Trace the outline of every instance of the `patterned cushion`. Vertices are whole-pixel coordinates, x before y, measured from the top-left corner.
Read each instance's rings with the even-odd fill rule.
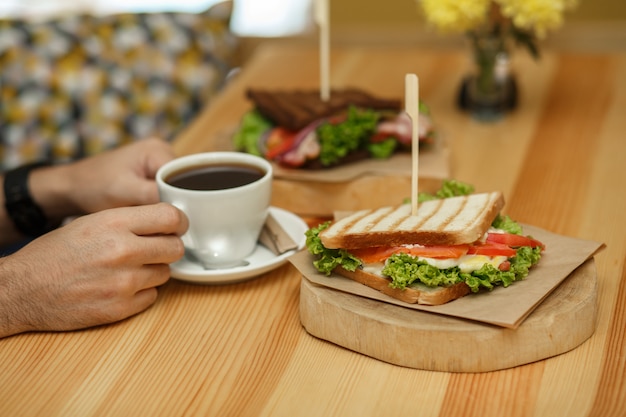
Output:
[[[102,16],[82,15],[59,18],[42,22],[18,20],[0,20],[0,171],[34,160],[47,159],[54,161],[71,160],[153,135],[169,140],[186,125],[222,86],[231,66],[236,39],[228,29],[228,22],[207,13],[197,14],[182,13],[124,14]]]

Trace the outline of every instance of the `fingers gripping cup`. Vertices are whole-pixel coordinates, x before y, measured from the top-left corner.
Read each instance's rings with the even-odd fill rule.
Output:
[[[247,154],[235,152],[210,152],[186,156],[175,159],[162,166],[158,171],[156,177],[161,201],[170,203],[182,210],[189,218],[189,229],[182,238],[187,251],[208,269],[219,269],[235,267],[243,263],[245,258],[253,252],[269,211],[272,185],[272,165],[262,158]]]

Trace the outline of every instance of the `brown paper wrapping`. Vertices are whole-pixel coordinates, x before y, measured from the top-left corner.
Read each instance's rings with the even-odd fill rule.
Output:
[[[327,276],[318,272],[312,264],[314,257],[304,250],[292,257],[289,261],[302,273],[303,278],[317,284],[348,293],[412,309],[424,311],[476,321],[513,329],[517,328],[524,320],[550,293],[578,267],[604,247],[603,243],[572,238],[552,233],[534,226],[524,226],[524,234],[531,235],[544,243],[546,248],[539,263],[533,267],[525,280],[515,282],[507,288],[497,287],[491,291],[482,291],[476,294],[471,294],[443,305],[431,306],[404,303],[354,281],[335,274]]]

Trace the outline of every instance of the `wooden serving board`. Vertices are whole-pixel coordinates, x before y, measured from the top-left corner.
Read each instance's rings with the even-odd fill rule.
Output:
[[[485,372],[509,368],[548,358],[568,351],[580,345],[592,335],[596,327],[597,305],[597,278],[593,257],[579,267],[548,296],[516,330],[410,309],[353,295],[315,284],[302,277],[300,303],[300,320],[308,333],[346,348],[392,364],[424,370],[455,372]]]

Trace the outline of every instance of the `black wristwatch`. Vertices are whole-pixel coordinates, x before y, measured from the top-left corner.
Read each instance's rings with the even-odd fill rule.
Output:
[[[22,166],[7,172],[4,175],[4,184],[5,206],[7,212],[17,229],[24,234],[33,237],[37,237],[49,231],[49,224],[48,220],[40,206],[34,201],[30,193],[28,185],[28,178],[31,171],[37,168],[50,165],[49,163],[43,162],[39,162]]]

